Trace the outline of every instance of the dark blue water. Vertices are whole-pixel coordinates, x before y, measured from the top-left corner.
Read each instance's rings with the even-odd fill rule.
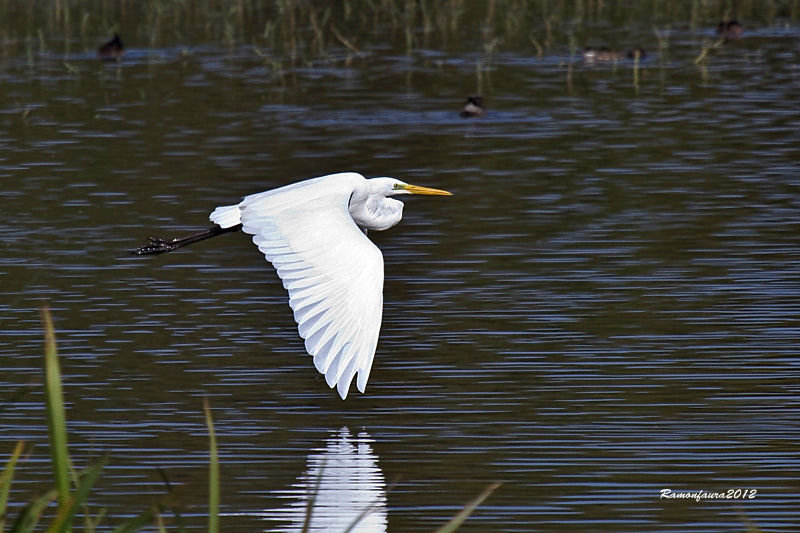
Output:
[[[715,48],[699,66],[692,61],[715,37],[712,30],[673,28],[666,48],[658,49],[649,24],[642,23],[631,35],[651,52],[643,61],[587,66],[562,43],[537,56],[528,46],[501,47],[488,58],[482,47],[364,46],[360,57],[334,45],[338,59],[273,68],[248,46],[134,47],[119,65],[98,64],[90,51],[63,59],[59,54],[9,57],[0,70],[0,200],[5,214],[0,259],[0,399],[26,389],[29,393],[0,410],[0,451],[5,457],[20,438],[37,446],[17,472],[13,510],[49,485],[41,379],[42,335],[39,308],[49,304],[55,319],[67,398],[71,451],[78,466],[110,456],[95,496],[97,508],[108,507],[111,525],[144,509],[163,488],[157,467],[184,490],[184,518],[192,529],[205,527],[208,446],[201,402],[210,398],[222,459],[224,531],[296,531],[312,485],[321,478],[318,518],[376,505],[363,531],[433,531],[494,482],[503,483],[474,514],[462,531],[795,531],[799,523],[797,504],[800,275],[800,186],[797,29],[790,25],[754,26],[742,40]],[[411,198],[400,226],[370,236],[385,254],[384,324],[367,392],[339,400],[305,354],[278,278],[246,236],[234,233],[164,256],[141,258],[126,254],[150,235],[171,237],[207,227],[210,211],[252,193],[339,170],[386,176],[453,191],[453,198]],[[479,84],[490,111],[484,120],[462,120],[457,111]],[[661,490],[753,495],[749,498],[661,499]],[[343,483],[349,493],[329,497]]]

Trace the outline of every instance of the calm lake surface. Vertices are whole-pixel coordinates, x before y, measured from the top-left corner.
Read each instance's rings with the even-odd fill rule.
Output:
[[[459,531],[763,531],[800,531],[800,32],[790,11],[738,12],[746,31],[741,39],[719,44],[714,30],[722,11],[655,14],[611,4],[604,12],[544,14],[542,1],[517,16],[501,1],[491,18],[483,4],[475,12],[414,14],[349,16],[297,9],[297,30],[286,29],[273,7],[232,16],[231,33],[210,15],[165,22],[151,33],[147,11],[113,10],[84,19],[72,13],[73,30],[44,12],[7,13],[0,70],[0,401],[0,458],[4,463],[18,439],[36,446],[15,477],[12,512],[51,485],[41,375],[43,344],[40,308],[48,304],[54,316],[63,371],[71,454],[78,467],[108,455],[91,507],[107,509],[109,527],[146,509],[164,487],[156,468],[183,489],[184,521],[192,531],[205,528],[208,446],[202,399],[211,404],[221,453],[223,531],[301,531],[309,494],[319,486],[312,531],[342,531],[368,506],[374,509],[357,532],[433,531],[494,482],[503,483]],[[280,281],[246,234],[225,235],[164,256],[137,258],[126,253],[150,236],[175,237],[209,227],[208,213],[252,193],[343,170],[450,190],[455,196],[409,198],[401,225],[370,236],[384,253],[386,275],[382,332],[367,392],[339,400],[305,354]],[[648,50],[641,61],[585,64],[579,52],[585,46]],[[128,48],[121,62],[101,63],[94,51],[118,28]],[[756,491],[738,499],[665,499],[661,489],[684,492]],[[486,119],[464,120],[458,114],[467,94],[483,94],[489,113]]]

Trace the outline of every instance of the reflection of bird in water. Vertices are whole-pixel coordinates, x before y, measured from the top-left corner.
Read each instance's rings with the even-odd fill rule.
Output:
[[[625,59],[641,59],[646,56],[646,52],[642,49],[637,47],[627,52],[628,53],[614,51],[607,47],[596,48],[588,47],[583,49],[582,54],[583,60],[587,62],[613,62]]]
[[[739,39],[742,35],[743,31],[743,25],[739,22],[735,20],[731,20],[729,21],[721,21],[718,25],[716,30],[717,34],[723,37],[726,41]]]
[[[307,351],[331,388],[336,386],[342,399],[346,398],[353,377],[358,373],[357,388],[364,393],[375,354],[382,316],[384,270],[382,254],[366,235],[367,230],[386,230],[401,221],[404,203],[389,197],[402,194],[451,195],[449,192],[412,185],[387,177],[367,179],[356,173],[341,173],[308,180],[246,197],[237,205],[218,207],[209,217],[217,225],[208,230],[184,238],[169,240],[151,238],[148,244],[130,252],[137,255],[155,255],[239,229],[253,236],[253,241],[275,268],[289,294],[289,302]]]
[[[479,95],[474,96],[470,96],[465,103],[459,115],[464,118],[483,118],[487,116],[487,112],[483,105],[483,97]]]
[[[386,481],[371,447],[373,439],[364,432],[353,438],[347,427],[342,427],[336,436],[329,438],[324,449],[308,454],[307,472],[282,496],[289,496],[289,503],[285,507],[260,513],[265,519],[286,521],[292,524],[269,530],[287,533],[320,532],[386,533],[387,529]]]
[[[121,58],[125,51],[124,46],[121,39],[117,33],[115,33],[112,39],[98,48],[98,56],[104,60],[117,60]]]

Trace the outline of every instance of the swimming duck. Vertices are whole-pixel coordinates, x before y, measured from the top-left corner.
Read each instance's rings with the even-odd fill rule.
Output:
[[[717,34],[722,36],[726,41],[738,39],[742,36],[743,30],[743,25],[736,20],[732,20],[728,21],[722,21],[718,24],[716,32]]]
[[[646,52],[642,49],[637,47],[633,49],[629,51],[628,50],[627,57],[630,59],[642,59],[646,56]]]
[[[112,39],[108,42],[99,47],[97,52],[100,59],[107,60],[119,60],[125,52],[124,46],[118,34],[116,32]]]
[[[631,50],[626,53],[614,51],[607,47],[594,48],[588,47],[583,49],[582,54],[583,60],[587,62],[613,62],[625,59],[641,59],[646,56],[646,52],[642,49],[637,47]]]
[[[624,57],[621,53],[614,51],[607,47],[594,48],[590,47],[583,48],[582,54],[583,60],[589,62],[611,62],[619,60]]]
[[[483,97],[479,95],[474,96],[470,96],[465,103],[459,115],[464,118],[483,118],[487,116],[487,112],[483,105]]]

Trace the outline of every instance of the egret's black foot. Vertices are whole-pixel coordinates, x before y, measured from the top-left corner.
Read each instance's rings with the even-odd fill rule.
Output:
[[[167,240],[158,238],[150,237],[146,245],[129,252],[134,255],[156,255],[172,251],[178,248],[204,240],[225,233],[237,231],[243,227],[239,224],[235,226],[224,228],[217,225],[209,229],[186,237]]]
[[[177,238],[169,241],[159,238],[150,237],[146,245],[130,251],[130,254],[137,255],[156,255],[172,251],[177,248],[176,244]]]

